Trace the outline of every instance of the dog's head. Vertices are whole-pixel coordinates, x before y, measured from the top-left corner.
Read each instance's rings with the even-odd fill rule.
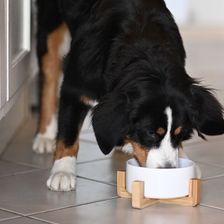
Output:
[[[201,137],[204,138],[203,134],[210,135],[219,135],[224,133],[224,128],[223,111],[220,104],[209,90],[201,86],[192,79],[186,74],[179,77],[177,81],[171,77],[167,80],[153,80],[146,78],[138,78],[126,83],[121,87],[106,95],[93,111],[93,127],[98,144],[103,153],[108,154],[115,146],[122,145],[127,140],[133,143],[147,152],[147,157],[146,166],[151,167],[176,167],[178,159],[178,149],[183,141],[190,139],[195,129]]]

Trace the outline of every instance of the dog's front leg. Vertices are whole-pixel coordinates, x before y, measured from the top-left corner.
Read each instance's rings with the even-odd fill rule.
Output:
[[[62,61],[60,55],[60,49],[64,42],[64,37],[66,32],[68,32],[66,26],[62,24],[46,36],[44,32],[40,27],[38,33],[38,55],[40,70],[41,87],[40,102],[40,113],[37,132],[33,145],[33,151],[40,154],[46,153],[50,153],[54,152],[55,148],[55,141],[57,130],[57,121],[58,101],[58,97],[59,81],[62,71]],[[46,44],[46,52],[42,52],[44,47]]]
[[[50,176],[47,182],[48,188],[54,191],[67,191],[74,190],[76,183],[76,163],[79,147],[79,133],[84,119],[89,109],[89,105],[87,104],[86,100],[82,100],[88,98],[77,96],[72,96],[65,94],[62,87],[62,92],[60,101],[59,120],[59,126],[57,139],[56,150],[54,160],[54,164],[52,168]]]

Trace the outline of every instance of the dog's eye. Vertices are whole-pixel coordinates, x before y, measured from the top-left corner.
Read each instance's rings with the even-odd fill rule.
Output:
[[[154,135],[155,134],[154,131],[150,130],[147,130],[147,134],[150,135]]]
[[[156,137],[156,133],[152,130],[146,130],[146,132],[147,136],[153,139],[157,138]]]
[[[157,133],[157,132],[151,130],[150,129],[147,133],[148,138],[152,140],[150,141],[156,142],[160,140],[162,136]]]
[[[175,135],[176,139],[178,139],[182,141],[186,140],[191,138],[191,131],[187,129],[183,128],[180,129],[182,130],[177,130],[176,128],[176,134],[174,131],[174,137]]]
[[[190,139],[192,136],[192,132],[191,131],[187,129],[183,129],[181,133],[181,137],[183,141],[186,140]]]

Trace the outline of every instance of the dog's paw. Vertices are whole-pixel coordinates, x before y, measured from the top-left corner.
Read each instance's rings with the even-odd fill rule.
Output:
[[[46,135],[42,134],[37,134],[37,135],[34,140],[33,145],[33,151],[39,154],[48,153],[53,153],[55,151],[56,143],[54,138],[52,139],[53,138],[48,138]]]
[[[51,171],[51,174],[48,180],[47,181],[47,186],[50,190],[55,191],[68,191],[75,190],[76,182],[76,158],[74,157],[62,157],[64,158],[55,161]]]
[[[50,190],[55,191],[70,191],[75,190],[76,182],[76,176],[73,174],[71,173],[59,172],[51,175],[47,181],[47,186]]]
[[[46,127],[46,129],[44,133],[38,133],[35,138],[33,144],[33,151],[39,154],[48,153],[52,153],[55,151],[56,143],[55,145],[56,141],[55,140],[57,132],[57,116],[55,115],[53,115],[50,122]]]

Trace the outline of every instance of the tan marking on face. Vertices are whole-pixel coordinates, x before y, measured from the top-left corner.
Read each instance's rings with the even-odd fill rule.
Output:
[[[66,147],[63,142],[64,141],[59,141],[57,144],[56,152],[55,152],[54,156],[54,160],[57,160],[67,156],[73,157],[75,156],[76,158],[78,153],[79,147],[79,139],[77,139],[75,143],[70,147]]]
[[[134,150],[134,156],[137,160],[139,162],[140,166],[145,167],[148,153],[148,151],[145,147],[144,149],[143,147],[136,143],[132,143]]]
[[[133,155],[136,159],[138,162],[140,166],[145,167],[148,154],[148,149],[145,148],[130,139],[126,138],[125,141],[126,144],[129,143],[132,145],[133,149]]]
[[[47,50],[46,54],[42,58],[42,66],[41,71],[42,69],[43,80],[41,96],[41,105],[40,120],[38,130],[39,133],[45,133],[47,125],[49,124],[53,115],[57,112],[58,102],[57,91],[58,93],[58,83],[62,68],[61,61],[59,55],[59,51],[64,39],[64,35],[67,30],[66,24],[63,24],[47,36]]]
[[[176,136],[180,134],[182,130],[182,127],[178,127],[174,132],[175,137]]]
[[[89,97],[85,96],[81,96],[80,99],[80,101],[87,105],[89,105],[89,104],[91,100]]]
[[[156,132],[158,135],[163,136],[165,133],[166,132],[164,128],[161,127],[157,129]]]

